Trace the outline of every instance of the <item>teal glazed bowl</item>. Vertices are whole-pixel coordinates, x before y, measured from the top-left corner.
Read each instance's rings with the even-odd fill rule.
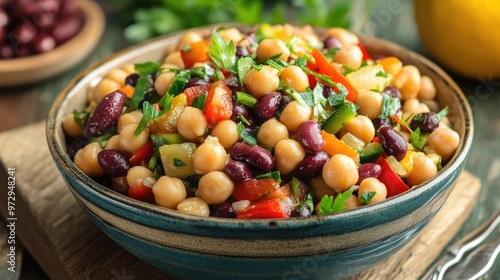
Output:
[[[436,177],[404,193],[390,198],[384,202],[347,211],[334,215],[295,219],[241,220],[193,216],[137,201],[113,191],[93,181],[75,166],[67,154],[65,138],[61,125],[65,116],[75,110],[84,108],[88,89],[110,70],[126,64],[160,59],[168,47],[176,42],[180,34],[158,38],[121,51],[83,71],[66,86],[56,99],[48,115],[46,133],[52,157],[74,196],[91,220],[106,234],[126,250],[170,275],[182,279],[340,279],[355,275],[386,259],[406,244],[424,228],[440,209],[447,198],[464,166],[469,153],[473,136],[472,113],[465,96],[451,78],[432,62],[415,53],[389,42],[359,35],[361,40],[372,55],[397,56],[406,64],[412,64],[418,67],[422,73],[432,78],[438,90],[437,101],[441,106],[449,105],[449,117],[461,139],[457,152]],[[202,33],[212,32],[212,26],[195,30]]]

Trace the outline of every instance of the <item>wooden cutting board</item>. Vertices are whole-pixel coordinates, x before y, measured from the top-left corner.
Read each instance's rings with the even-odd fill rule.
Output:
[[[121,248],[97,228],[83,212],[70,193],[51,158],[45,139],[45,123],[41,122],[0,134],[0,181],[4,187],[7,183],[7,169],[15,170],[16,183],[15,196],[16,237],[32,255],[51,278],[60,279],[174,279],[143,262]],[[446,203],[430,224],[412,241],[388,260],[355,277],[355,279],[417,279],[455,235],[474,208],[480,189],[480,180],[464,170]],[[9,216],[7,210],[7,193],[5,186],[0,193],[0,212],[6,220]]]

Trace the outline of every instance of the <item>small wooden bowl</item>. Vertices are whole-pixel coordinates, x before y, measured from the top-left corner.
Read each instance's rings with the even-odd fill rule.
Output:
[[[16,86],[23,85],[43,80],[58,74],[72,67],[86,57],[94,48],[100,39],[105,27],[105,16],[99,5],[92,1],[88,0],[75,1],[80,8],[83,18],[83,26],[79,33],[73,38],[53,50],[46,53],[19,58],[7,59],[0,59],[0,87]]]

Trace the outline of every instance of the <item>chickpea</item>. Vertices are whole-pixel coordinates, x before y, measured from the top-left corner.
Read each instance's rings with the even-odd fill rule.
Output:
[[[455,131],[451,129],[447,128],[439,128],[429,134],[428,138],[427,143],[435,152],[441,156],[444,162],[446,162],[451,159],[455,152],[458,147],[460,140],[459,134]]]
[[[332,196],[336,196],[337,192],[328,186],[325,181],[324,181],[322,176],[315,177],[317,178],[312,179],[309,185],[310,185],[314,201],[320,201],[325,195]]]
[[[338,27],[334,27],[327,30],[326,34],[325,34],[327,37],[332,36],[337,37],[343,46],[350,45],[355,45],[359,43],[359,40],[357,36],[353,33],[343,28]]]
[[[146,167],[142,166],[133,166],[133,167],[129,169],[126,176],[128,185],[131,186],[138,184],[143,182],[145,178],[150,177],[154,177],[154,175],[153,171],[152,171]]]
[[[131,124],[124,127],[119,134],[120,136],[120,146],[122,150],[128,153],[133,153],[145,145],[149,140],[150,133],[147,128],[143,129],[139,135],[137,136],[134,135],[135,131],[139,124]]]
[[[344,191],[350,188],[357,182],[359,177],[357,168],[355,163],[353,159],[345,155],[341,154],[334,154],[323,167],[322,171],[322,175],[325,182],[328,186],[332,188],[339,193]]]
[[[177,210],[184,213],[195,215],[208,217],[210,213],[210,210],[208,205],[202,198],[196,197],[189,197],[191,198],[187,198],[180,202],[177,206]]]
[[[290,133],[296,133],[300,124],[307,120],[311,119],[312,109],[309,107],[301,105],[298,101],[294,100],[287,104],[285,108],[282,112],[278,120],[285,125]]]
[[[387,195],[387,189],[384,183],[380,182],[377,178],[370,177],[365,179],[361,181],[360,186],[358,192],[358,199],[362,196],[364,192],[375,192],[375,194],[369,202],[368,204],[372,204],[375,203],[380,202],[386,199]]]
[[[358,107],[358,112],[360,115],[364,115],[368,117],[368,118],[372,120],[377,117],[381,114],[382,102],[382,96],[380,93],[376,92],[363,90],[359,92],[357,97],[355,103]]]
[[[123,128],[128,125],[133,124],[139,124],[139,123],[143,116],[143,113],[139,111],[131,111],[120,116],[120,117],[117,123],[117,132],[120,133]]]
[[[221,203],[225,201],[230,197],[233,192],[234,188],[234,184],[228,176],[224,172],[218,171],[212,171],[202,176],[199,182],[198,189],[195,194],[200,197],[209,204],[213,205]]]
[[[437,174],[437,168],[433,160],[428,157],[423,153],[418,153],[413,159],[413,167],[406,179],[408,184],[411,186],[414,186],[420,184],[433,177]]]
[[[180,51],[174,51],[169,54],[166,57],[163,62],[165,64],[177,65],[178,69],[184,69],[184,63],[181,56]]]
[[[352,193],[346,201],[345,201],[344,205],[346,208],[346,210],[349,210],[357,208],[361,206],[362,205],[361,201],[354,195]]]
[[[123,151],[120,146],[120,136],[118,135],[113,135],[106,143],[105,147],[103,148],[106,149],[117,150],[123,152]],[[125,154],[127,154],[126,152]]]
[[[282,40],[278,39],[263,39],[259,44],[256,51],[258,62],[274,56],[281,54],[278,59],[283,61],[287,61],[290,55],[290,51]]]
[[[408,76],[404,71],[400,70],[397,74],[396,73],[390,81],[390,85],[391,85],[399,89],[405,84],[408,79]]]
[[[103,149],[99,142],[92,142],[77,151],[74,158],[74,162],[77,167],[84,173],[90,177],[95,178],[106,174],[99,164],[97,158],[97,154]]]
[[[64,119],[62,123],[62,128],[65,134],[71,137],[75,138],[79,136],[83,135],[83,130],[79,127],[74,118],[74,114],[68,114]]]
[[[218,33],[228,42],[232,41],[236,44],[243,40],[244,36],[238,29],[233,27],[234,28],[230,28],[219,30]]]
[[[406,65],[404,66],[403,66],[401,71],[405,73],[407,77],[407,79],[405,83],[400,87],[400,91],[402,95],[402,100],[408,100],[406,99],[416,98],[418,93],[420,89],[421,80],[420,73],[419,69],[416,66],[412,65]]]
[[[422,74],[421,79],[420,90],[418,91],[417,98],[423,100],[434,100],[434,99],[436,95],[436,88],[433,81],[429,76],[423,75]]]
[[[129,64],[123,65],[121,69],[127,73],[127,75],[129,75],[138,72],[135,69],[135,65],[131,63]]]
[[[288,174],[294,170],[295,170],[305,157],[306,154],[304,149],[301,144],[297,141],[292,139],[283,139],[276,144],[274,151],[277,169],[283,174]]]
[[[120,87],[124,87],[125,85],[125,80],[128,75],[129,75],[125,70],[116,68],[111,70],[104,76],[104,77],[113,81],[117,82],[120,86]]]
[[[261,145],[267,148],[273,147],[281,140],[288,138],[289,136],[288,130],[286,126],[277,120],[272,118],[262,124],[259,129],[257,133],[256,137],[260,145]]]
[[[307,88],[309,85],[309,80],[307,74],[299,67],[294,65],[290,65],[283,70],[280,76],[280,80],[286,84],[287,88],[291,88],[298,92],[305,92]]]
[[[177,129],[179,133],[188,140],[193,142],[198,140],[204,135],[206,130],[208,126],[204,113],[200,109],[193,107],[185,107],[179,115],[177,122]]]
[[[186,198],[187,194],[185,185],[181,179],[167,176],[161,176],[153,186],[152,189],[155,199],[156,203],[160,206],[165,207],[171,209],[176,209],[177,205]]]
[[[345,124],[342,130],[343,134],[350,133],[360,139],[366,144],[370,143],[375,135],[375,129],[371,120],[367,117],[363,115],[358,115]]]
[[[157,77],[154,83],[155,90],[157,91],[158,95],[163,96],[166,94],[172,83],[176,75],[174,72],[169,71],[161,74]]]
[[[220,122],[212,129],[211,134],[211,136],[213,136],[218,138],[220,144],[226,149],[230,149],[239,139],[239,135],[237,129],[237,125],[234,121],[230,120],[224,120]]]
[[[182,36],[179,40],[177,45],[176,48],[177,51],[181,50],[187,45],[197,42],[202,41],[203,39],[197,32],[191,31],[182,35]]]
[[[268,93],[274,92],[278,89],[279,85],[279,76],[278,70],[269,66],[265,65],[259,70],[253,69],[249,71],[245,77],[244,82],[248,90],[254,97],[259,98]]]
[[[333,58],[333,61],[340,64],[346,65],[354,69],[358,69],[360,66],[362,62],[363,58],[363,54],[360,48],[356,45],[346,45],[336,52]]]
[[[90,99],[97,103],[108,94],[119,89],[121,87],[119,83],[110,79],[106,78],[103,78],[98,84],[95,89],[93,96],[94,97]]]
[[[420,102],[419,100],[415,98],[410,98],[412,99],[407,99],[403,104],[402,109],[404,113],[410,113],[415,114],[419,112]]]
[[[218,141],[217,137],[208,136],[204,143],[199,146],[195,151],[193,155],[193,163],[195,172],[199,174],[205,174],[212,171],[218,171],[223,170],[226,164],[228,159],[228,155],[226,151],[222,145]]]

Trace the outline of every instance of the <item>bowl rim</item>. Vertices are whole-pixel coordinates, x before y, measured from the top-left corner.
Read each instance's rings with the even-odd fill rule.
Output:
[[[72,38],[48,52],[24,57],[5,59],[0,60],[0,87],[8,87],[26,84],[36,82],[57,74],[71,67],[86,57],[89,52],[94,48],[99,41],[104,31],[105,23],[105,17],[104,13],[98,4],[89,0],[80,0],[75,2],[79,9],[80,15],[83,21],[80,31]]]
[[[243,227],[247,228],[278,227],[303,227],[313,224],[329,223],[346,219],[352,220],[358,217],[367,215],[371,212],[387,209],[393,205],[402,203],[425,192],[436,188],[441,178],[451,176],[456,169],[462,170],[470,151],[473,138],[473,118],[472,111],[465,95],[449,75],[432,61],[413,51],[392,42],[362,34],[357,34],[362,42],[367,41],[379,42],[388,47],[409,53],[444,81],[460,101],[457,110],[462,111],[464,116],[464,135],[460,138],[459,147],[448,163],[440,170],[436,176],[423,184],[416,185],[408,191],[389,198],[382,202],[336,213],[331,215],[316,215],[305,218],[245,220],[214,217],[202,217],[188,214],[133,199],[118,193],[96,182],[77,168],[67,155],[62,144],[59,140],[63,139],[64,135],[60,135],[62,130],[57,128],[60,124],[59,111],[64,104],[67,96],[76,85],[88,74],[103,65],[118,58],[123,55],[151,44],[174,37],[189,31],[204,31],[222,26],[226,27],[249,28],[254,27],[237,23],[220,23],[180,31],[154,38],[120,50],[108,57],[89,66],[72,79],[62,90],[55,99],[49,111],[46,123],[46,135],[51,155],[59,167],[61,172],[87,186],[91,191],[112,204],[135,211],[145,211],[157,215],[180,220],[186,220],[194,223],[215,225],[220,228],[226,228]],[[325,28],[312,27],[320,30]],[[68,183],[68,188],[72,188]]]

